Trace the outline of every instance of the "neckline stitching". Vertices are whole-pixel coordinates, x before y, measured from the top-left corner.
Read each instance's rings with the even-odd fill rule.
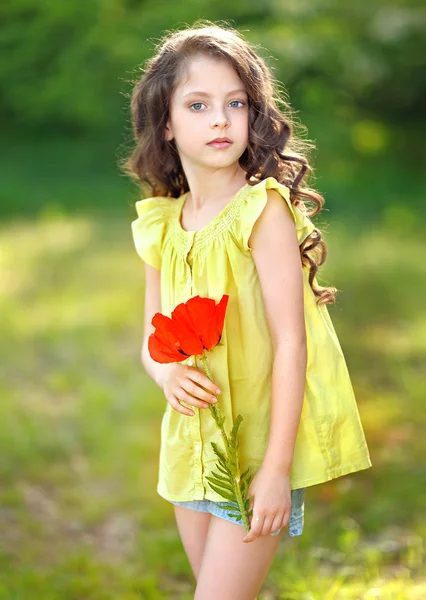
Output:
[[[176,204],[176,208],[173,221],[175,237],[178,242],[180,247],[184,250],[188,250],[188,241],[192,236],[193,240],[191,248],[204,246],[207,242],[215,238],[230,226],[235,219],[238,211],[240,201],[244,198],[246,192],[250,190],[253,186],[247,183],[239,189],[224,208],[203,227],[198,230],[188,230],[183,229],[180,220],[185,200],[189,192],[187,192],[181,196]]]

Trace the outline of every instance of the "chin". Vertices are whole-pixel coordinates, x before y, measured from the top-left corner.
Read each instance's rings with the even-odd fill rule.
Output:
[[[239,161],[237,160],[233,161],[218,161],[214,163],[212,162],[208,164],[204,165],[208,168],[215,169],[226,169],[231,167],[236,164]]]

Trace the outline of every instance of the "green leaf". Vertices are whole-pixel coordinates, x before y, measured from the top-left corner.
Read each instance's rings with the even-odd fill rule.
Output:
[[[226,478],[221,475],[219,475],[214,472],[212,472],[212,476],[219,481],[232,485],[232,478],[228,477],[226,477]]]
[[[254,477],[254,476],[251,472],[246,479],[245,479],[243,483],[244,487],[248,490]]]
[[[223,473],[224,474],[228,476],[230,476],[230,472],[228,468],[224,467],[219,463],[215,465],[217,469]]]
[[[237,503],[228,503],[221,505],[220,509],[221,508],[225,510],[238,511],[239,511],[239,507],[238,507]]]
[[[231,493],[235,495],[235,489],[232,484],[232,483],[220,481],[213,477],[211,478],[206,478],[214,484],[227,490]]]
[[[242,521],[242,518],[240,513],[227,513],[229,517],[233,518],[237,518],[238,520]]]
[[[214,484],[218,487],[222,488],[228,491],[232,494],[234,494],[234,490],[232,486],[231,487],[228,483],[224,483],[214,478],[208,477],[205,478],[210,482]]]
[[[240,480],[243,481],[245,477],[249,474],[250,468],[249,466],[244,473],[241,475]]]
[[[250,474],[242,483],[240,487],[243,496],[247,495],[249,488],[254,476],[252,475],[254,474]]]
[[[229,458],[228,463],[227,463],[232,475],[235,477],[237,474],[237,466],[236,459],[234,456],[230,455]]]
[[[238,430],[240,426],[243,419],[243,417],[239,414],[236,418],[232,429],[230,435],[231,441],[236,442]]]
[[[226,459],[225,455],[220,451],[216,443],[215,442],[211,442],[211,444],[216,455],[223,464],[226,465],[227,462]]]
[[[209,483],[210,487],[217,493],[224,498],[228,500],[233,501],[235,498],[235,496],[230,494],[228,491],[221,489],[217,487],[210,482]]]

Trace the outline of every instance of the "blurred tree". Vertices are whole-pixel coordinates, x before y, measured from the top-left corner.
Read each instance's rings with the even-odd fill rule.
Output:
[[[3,128],[50,132],[67,131],[76,135],[94,134],[121,128],[128,119],[126,95],[139,71],[137,67],[152,53],[154,43],[165,30],[193,23],[196,19],[227,20],[239,29],[252,41],[267,49],[261,49],[278,78],[291,88],[291,102],[298,107],[321,112],[340,107],[350,111],[355,105],[372,117],[377,113],[385,120],[412,123],[417,121],[423,110],[426,88],[426,11],[421,0],[360,0],[356,3],[346,3],[335,0],[235,0],[231,6],[223,0],[189,0],[179,4],[168,0],[159,5],[151,0],[92,0],[69,2],[65,0],[7,0],[1,4],[0,48],[3,58],[0,64],[1,101],[0,120]]]

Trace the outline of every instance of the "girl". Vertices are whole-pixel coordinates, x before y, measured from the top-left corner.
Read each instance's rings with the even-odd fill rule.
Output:
[[[132,92],[131,109],[136,147],[123,166],[126,172],[135,177],[151,197],[136,202],[137,218],[132,224],[135,248],[146,264],[145,328],[141,360],[149,376],[163,389],[167,403],[162,422],[158,494],[173,504],[179,533],[197,582],[195,600],[253,600],[260,589],[286,528],[292,537],[303,534],[304,488],[372,466],[345,361],[325,304],[335,302],[336,287],[320,287],[316,279],[317,267],[324,262],[327,247],[309,217],[319,213],[325,200],[303,182],[309,169],[303,144],[294,135],[288,104],[277,105],[277,84],[264,61],[236,30],[204,21],[185,30],[166,35]],[[215,383],[211,382],[193,357],[184,363],[158,364],[149,357],[147,339],[154,330],[150,322],[157,311],[169,315],[177,305],[196,295],[220,300],[223,294],[230,295],[221,342],[208,354]],[[253,512],[249,533],[222,508],[225,499],[212,491],[206,479],[217,464],[210,442],[222,443],[212,417],[204,408],[219,400],[229,431],[238,412],[244,417],[239,434],[239,450],[242,469],[249,467],[256,473],[250,488]],[[304,201],[314,205],[309,213]]]

